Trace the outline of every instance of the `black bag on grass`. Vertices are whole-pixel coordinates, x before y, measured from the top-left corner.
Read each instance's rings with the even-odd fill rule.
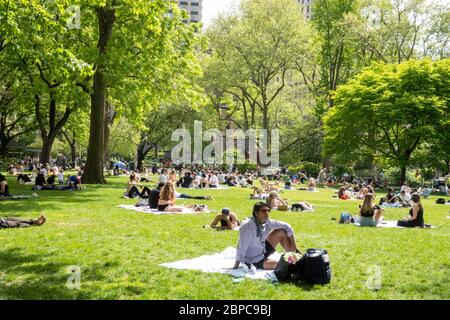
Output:
[[[302,263],[301,267],[302,269],[301,273],[303,279],[315,284],[325,284],[330,282],[331,278],[331,270],[327,250],[321,249],[308,249],[306,253],[302,258]]]
[[[291,259],[286,258],[294,253],[288,252],[287,253],[283,253],[278,263],[274,272],[279,282],[283,282],[298,281],[301,277],[301,261],[302,257],[296,262]]]
[[[445,199],[443,198],[439,198],[436,200],[436,204],[445,204]]]
[[[293,253],[284,253],[281,257],[275,269],[275,274],[280,282],[295,282],[303,280],[315,284],[325,284],[330,282],[331,278],[331,270],[327,251],[323,249],[308,249],[306,253],[296,262],[292,261],[292,259],[285,259],[286,256]]]

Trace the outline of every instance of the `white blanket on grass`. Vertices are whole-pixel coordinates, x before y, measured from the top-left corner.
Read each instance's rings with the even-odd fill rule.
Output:
[[[406,227],[397,226],[397,221],[382,221],[377,224],[377,227],[390,228],[408,228]],[[359,222],[355,222],[354,225],[360,227],[360,226]],[[429,228],[437,228],[436,226],[432,226]]]
[[[227,274],[236,278],[267,279],[273,281],[277,281],[274,271],[272,271],[250,268],[242,264],[238,269],[230,270],[234,265],[236,256],[236,249],[232,247],[228,247],[222,252],[211,255],[204,255],[196,258],[177,261],[176,262],[159,264],[160,266],[182,270],[195,270],[207,273],[216,273]],[[274,259],[278,259],[282,256],[276,252],[269,257]]]
[[[137,207],[133,205],[119,205],[119,207],[123,209],[130,210],[142,213],[149,213],[157,215],[172,214],[193,214],[206,213],[210,213],[210,211],[205,211],[197,212],[190,208],[183,208],[183,212],[165,212],[159,211],[156,209],[152,209],[148,207]]]

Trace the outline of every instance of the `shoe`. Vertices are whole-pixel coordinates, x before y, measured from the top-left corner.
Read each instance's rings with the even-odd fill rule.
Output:
[[[215,199],[211,196],[207,196],[207,199],[209,200],[213,200]]]

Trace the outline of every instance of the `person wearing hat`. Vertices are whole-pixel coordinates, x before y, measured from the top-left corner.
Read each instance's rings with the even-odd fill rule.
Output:
[[[226,229],[233,229],[240,225],[240,223],[235,214],[231,212],[229,208],[223,208],[220,214],[217,215],[213,221],[210,226],[211,228]],[[220,222],[221,226],[217,228],[217,224]]]
[[[239,238],[234,269],[238,268],[241,262],[248,266],[252,265],[259,269],[274,270],[278,263],[278,259],[271,259],[270,257],[275,251],[278,244],[280,244],[286,252],[300,252],[295,241],[294,232],[291,226],[287,223],[281,221],[269,219],[269,214],[271,209],[265,202],[259,202],[253,206],[253,216],[244,224],[239,228]]]

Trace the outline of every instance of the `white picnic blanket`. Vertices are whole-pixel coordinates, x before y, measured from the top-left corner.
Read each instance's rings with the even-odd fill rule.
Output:
[[[390,228],[407,228],[405,227],[397,226],[397,221],[382,221],[377,224],[377,227]],[[360,226],[359,222],[355,222],[354,225],[360,227]],[[432,226],[429,228],[437,228],[436,226]]]
[[[156,209],[152,209],[148,207],[137,207],[134,205],[119,205],[119,207],[123,209],[130,210],[142,213],[149,213],[157,215],[174,214],[193,214],[206,213],[210,213],[210,211],[204,211],[198,212],[194,211],[190,208],[184,208],[182,212],[163,212],[159,211]]]
[[[167,263],[160,264],[160,266],[182,270],[196,270],[208,273],[216,273],[227,274],[236,278],[267,279],[273,281],[277,281],[274,271],[263,270],[259,269],[249,268],[245,265],[241,265],[238,269],[230,270],[234,265],[236,256],[236,249],[232,247],[228,247],[222,252],[211,255],[204,255],[196,258]],[[276,259],[278,259],[282,256],[276,252],[269,257]]]

